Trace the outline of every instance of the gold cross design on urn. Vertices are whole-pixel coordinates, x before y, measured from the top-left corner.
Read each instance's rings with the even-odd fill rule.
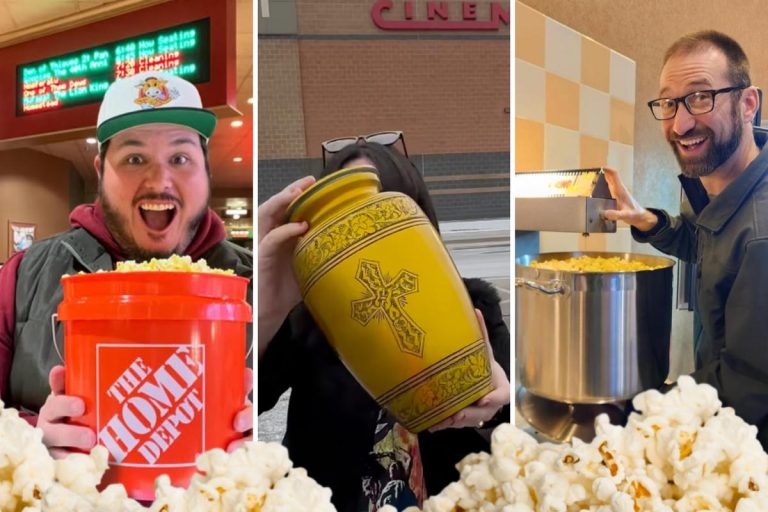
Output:
[[[422,357],[425,333],[407,313],[405,309],[407,295],[418,292],[418,276],[402,268],[394,279],[387,280],[381,269],[380,263],[376,261],[361,260],[356,273],[356,279],[365,287],[364,298],[352,301],[352,317],[361,324],[365,326],[375,317],[388,323],[401,351]]]

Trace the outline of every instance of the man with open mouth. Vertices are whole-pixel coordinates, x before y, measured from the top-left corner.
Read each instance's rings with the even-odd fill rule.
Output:
[[[157,71],[140,73],[114,82],[106,92],[98,114],[97,129],[99,152],[93,163],[98,176],[98,198],[94,203],[77,206],[70,215],[72,230],[37,243],[9,259],[0,271],[0,396],[6,405],[25,411],[29,421],[44,430],[43,440],[55,456],[62,456],[72,449],[90,449],[96,442],[95,433],[87,428],[66,424],[65,419],[82,415],[85,409],[83,399],[64,395],[64,372],[52,344],[51,316],[62,299],[61,275],[113,269],[116,262],[131,259],[140,261],[177,255],[189,255],[194,261],[204,257],[211,267],[234,270],[237,275],[252,279],[252,253],[226,240],[224,223],[208,206],[211,185],[207,149],[216,124],[215,114],[203,108],[199,92],[193,84],[175,75]],[[245,436],[229,445],[233,450],[251,435],[252,411],[249,405],[236,415],[234,428]],[[249,284],[247,301],[252,304],[252,291]],[[247,340],[251,339],[249,324]]]
[[[699,382],[714,385],[725,406],[733,407],[738,415],[758,428],[758,438],[768,450],[768,319],[768,183],[768,150],[758,147],[751,125],[760,104],[759,92],[751,83],[748,60],[739,44],[727,35],[711,30],[687,35],[675,42],[666,53],[660,79],[659,98],[647,102],[652,114],[658,120],[683,172],[680,177],[687,199],[680,216],[671,216],[666,211],[641,207],[622,184],[614,170],[606,173],[613,196],[617,199],[618,209],[604,212],[608,219],[624,221],[631,225],[635,240],[650,243],[661,251],[697,265],[696,289],[696,312],[702,323],[694,338],[695,370],[692,376]]]

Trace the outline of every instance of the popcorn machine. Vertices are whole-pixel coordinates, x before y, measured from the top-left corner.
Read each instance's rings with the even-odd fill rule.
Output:
[[[581,233],[616,233],[616,222],[602,218],[601,211],[616,208],[616,201],[612,198],[602,169],[592,169],[545,171],[516,173],[514,179],[516,223],[515,230],[568,232]]]
[[[517,411],[530,426],[551,441],[568,441],[575,436],[589,442],[594,435],[594,419],[601,413],[607,413],[612,423],[622,424],[626,421],[625,406],[627,401],[642,390],[660,386],[667,376],[672,292],[672,259],[625,253],[560,253],[517,255],[515,268],[516,306],[516,361],[520,384],[516,396]],[[616,208],[616,201],[611,197],[602,169],[518,173],[515,177],[516,230],[588,233],[616,233],[616,223],[602,218],[602,211]],[[532,268],[531,262],[564,259],[580,255],[617,257],[629,261],[642,261],[654,270],[583,272]]]

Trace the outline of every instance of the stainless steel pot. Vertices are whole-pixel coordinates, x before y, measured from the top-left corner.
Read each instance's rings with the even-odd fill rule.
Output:
[[[516,353],[518,370],[521,382],[531,393],[553,400],[570,403],[606,403],[630,398],[642,390],[660,386],[668,375],[672,303],[672,269],[674,262],[668,258],[626,253],[588,253],[570,252],[520,256],[516,260]],[[646,271],[593,273],[543,270],[529,267],[533,260],[565,259],[580,255],[611,257],[618,256],[626,260],[637,260],[662,268]]]

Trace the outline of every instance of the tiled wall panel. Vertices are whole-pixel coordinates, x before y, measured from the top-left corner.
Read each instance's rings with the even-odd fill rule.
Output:
[[[628,188],[632,189],[636,65],[634,61],[521,3],[516,1],[515,152],[515,170],[520,171],[611,166],[619,169]],[[630,252],[631,242],[627,226],[620,226],[618,234],[583,236],[576,234],[542,233],[540,247],[541,252],[584,250]]]

